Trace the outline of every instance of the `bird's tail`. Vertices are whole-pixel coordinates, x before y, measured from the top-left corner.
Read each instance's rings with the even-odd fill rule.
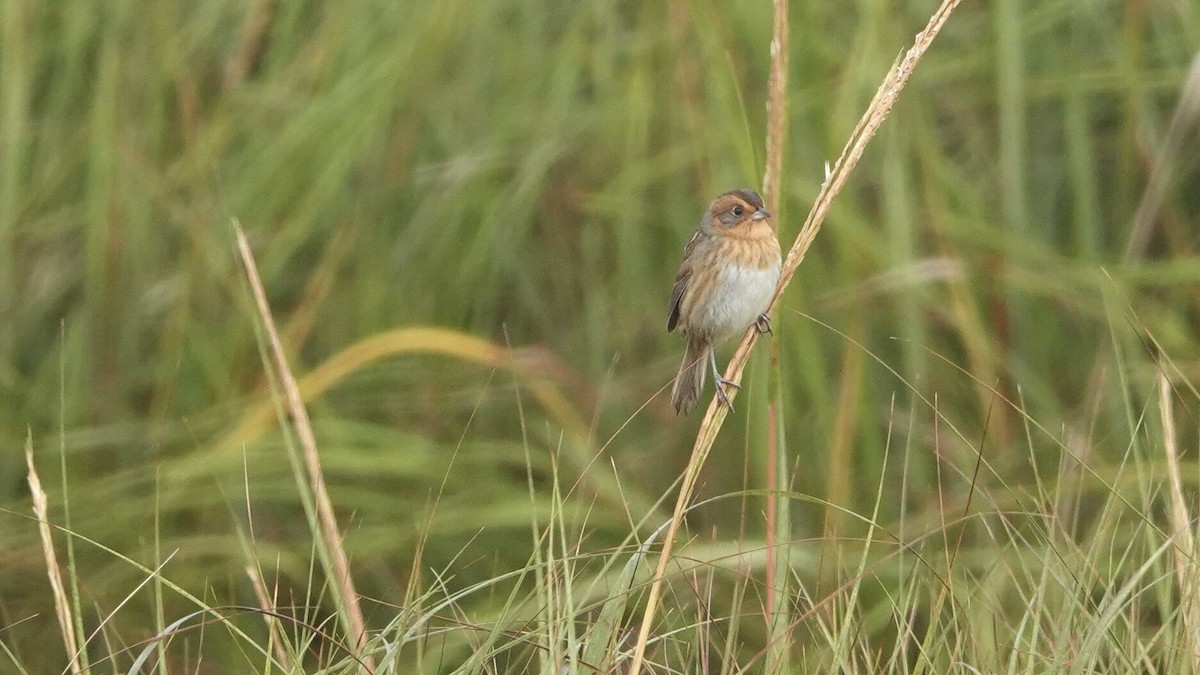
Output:
[[[702,393],[706,377],[707,358],[710,347],[710,343],[704,339],[689,339],[681,365],[672,390],[672,401],[677,413],[685,414],[696,406]]]

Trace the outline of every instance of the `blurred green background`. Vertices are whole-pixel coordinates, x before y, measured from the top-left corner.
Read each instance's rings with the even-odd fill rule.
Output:
[[[534,548],[530,526],[552,516],[551,484],[563,486],[562,516],[582,552],[605,550],[664,521],[700,417],[675,418],[665,393],[683,348],[665,329],[666,302],[683,247],[712,195],[762,181],[771,3],[494,0],[490,2],[64,2],[3,0],[0,42],[0,461],[0,624],[9,660],[39,673],[66,663],[57,634],[21,456],[29,433],[56,523],[65,524],[60,452],[70,497],[70,529],[150,567],[177,550],[163,574],[213,605],[257,605],[243,570],[249,559],[280,572],[281,599],[303,603],[313,546],[277,424],[230,219],[244,224],[298,377],[375,339],[381,352],[339,372],[308,403],[360,592],[383,603],[401,603],[417,569],[444,571],[448,588],[462,588],[526,566]],[[1108,477],[1154,438],[1153,377],[1163,354],[1181,395],[1181,446],[1194,451],[1200,349],[1200,145],[1190,64],[1200,43],[1200,6],[1187,0],[1148,2],[967,2],[953,16],[842,195],[775,314],[792,489],[868,515],[882,484],[879,519],[914,537],[965,506],[978,447],[986,458],[976,507],[998,509],[1053,492],[1066,448]],[[785,250],[876,86],[936,6],[935,2],[792,2],[788,133],[779,224]],[[764,488],[768,342],[762,342],[702,480],[701,498]],[[78,540],[76,566],[89,633],[144,578],[139,569]],[[194,607],[169,593],[162,608],[143,590],[104,624],[105,655],[134,644]],[[717,544],[761,541],[762,496],[747,494],[696,510],[689,526]],[[833,545],[864,528],[801,499],[792,510],[794,541]],[[480,362],[387,331],[433,326],[477,337],[501,350]],[[221,636],[197,637],[187,653],[220,670],[242,662]],[[1008,552],[981,535],[962,544],[982,559]],[[367,603],[368,623],[379,628],[397,612],[389,604]],[[557,408],[529,396],[534,383],[559,397]],[[802,580],[834,575],[825,567],[795,571]],[[1023,405],[1026,419],[988,389]],[[1073,494],[1087,515],[1088,486]]]

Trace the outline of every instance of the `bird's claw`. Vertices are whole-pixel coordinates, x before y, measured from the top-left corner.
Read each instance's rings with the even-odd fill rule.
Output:
[[[741,389],[740,385],[732,381],[719,377],[716,381],[715,386],[718,399],[728,408],[730,412],[734,412],[734,407],[728,395],[727,388],[732,388],[737,390]]]
[[[770,317],[764,313],[759,316],[754,325],[760,335],[767,334],[773,335]]]

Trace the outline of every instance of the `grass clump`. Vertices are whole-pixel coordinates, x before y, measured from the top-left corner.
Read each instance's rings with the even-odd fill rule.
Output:
[[[662,397],[680,348],[661,328],[670,276],[707,196],[762,178],[773,7],[762,5],[497,2],[326,6],[308,1],[154,5],[108,0],[94,4],[5,2],[0,43],[0,434],[3,485],[0,661],[11,671],[624,672],[631,664],[659,549],[698,422],[674,417]],[[1007,2],[964,4],[952,17],[831,210],[825,227],[776,308],[775,335],[748,360],[744,391],[696,482],[647,636],[645,668],[653,672],[1185,672],[1197,669],[1196,547],[1197,257],[1196,13],[1183,6]],[[934,9],[864,2],[791,7],[787,133],[776,185],[783,241],[790,241],[884,73]],[[298,411],[273,389],[292,371],[329,500],[328,518],[304,507],[314,485],[292,430]],[[267,351],[228,222],[243,222],[279,338]],[[349,621],[346,582],[328,561],[332,539],[341,537],[366,635]],[[24,446],[42,480],[31,487]]]

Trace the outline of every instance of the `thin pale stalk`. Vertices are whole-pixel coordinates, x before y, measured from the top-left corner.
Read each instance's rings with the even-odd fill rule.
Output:
[[[862,156],[868,144],[888,116],[918,64],[949,17],[962,0],[944,0],[917,37],[914,44],[889,72],[850,137],[840,157],[830,172],[805,222],[786,258],[768,312],[786,288],[817,234],[832,205]],[[676,504],[651,585],[631,665],[627,672],[633,675],[640,674],[650,631],[660,602],[665,574],[679,527],[690,502],[700,471],[728,413],[728,408],[713,397],[699,429],[692,453],[684,474]],[[757,330],[750,327],[728,365],[724,377],[734,382],[739,382],[749,354],[757,339]],[[736,391],[729,394],[731,399],[736,397]]]
[[[1172,115],[1159,155],[1151,166],[1149,179],[1133,218],[1131,233],[1125,253],[1127,259],[1137,260],[1142,258],[1149,243],[1167,192],[1169,181],[1178,165],[1179,155],[1178,149],[1186,146],[1185,138],[1200,117],[1200,52],[1197,52],[1190,67],[1180,98]]]
[[[778,413],[782,409],[783,383],[779,375],[779,344],[776,340],[772,345],[770,401],[768,405],[770,462],[773,467],[769,472],[768,524],[767,569],[768,578],[767,597],[767,628],[768,644],[766,673],[792,673],[791,654],[790,575],[791,527],[788,492],[790,488],[789,480],[786,476],[790,463],[787,449],[785,416]]]
[[[75,675],[80,675],[83,671],[79,659],[80,651],[77,644],[71,607],[66,592],[54,545],[48,520],[48,501],[33,461],[32,433],[27,436],[25,451],[28,473],[27,478],[33,503],[33,509],[38,525],[45,563],[54,601],[55,612],[66,651],[70,658],[70,670]]]
[[[776,337],[772,343],[768,380],[767,437],[766,572],[766,626],[769,646],[765,669],[767,673],[789,673],[790,630],[786,610],[787,605],[788,561],[786,543],[790,538],[787,497],[782,496],[788,463],[781,410],[782,387],[779,359],[779,341]],[[778,229],[781,198],[783,152],[788,123],[786,105],[789,48],[789,0],[774,0],[773,38],[770,45],[771,64],[768,87],[766,153],[766,164],[763,180],[763,193],[769,210],[776,214],[775,224]]]
[[[291,660],[279,628],[279,622],[274,599],[267,595],[266,588],[258,568],[254,565],[246,565],[244,569],[249,579],[256,598],[263,612],[263,617],[268,629],[269,643],[274,648],[276,658],[284,669],[288,671],[292,669]]]
[[[1160,416],[1163,429],[1163,445],[1167,464],[1170,499],[1169,515],[1171,526],[1171,536],[1177,540],[1177,545],[1173,548],[1174,566],[1180,593],[1182,609],[1181,613],[1192,647],[1193,671],[1200,672],[1200,606],[1196,597],[1197,586],[1193,560],[1196,555],[1196,537],[1192,529],[1191,520],[1183,492],[1173,409],[1172,386],[1166,374],[1160,371],[1158,377],[1160,404]]]
[[[249,244],[239,223],[235,219],[234,226],[239,250],[259,315],[264,327],[277,372],[302,449],[325,545],[332,569],[328,570],[341,599],[339,612],[351,641],[358,651],[366,644],[367,635],[358,596],[351,575],[341,536],[326,485],[309,416],[296,380],[289,367],[265,294]],[[375,670],[368,655],[360,654],[368,670]]]

